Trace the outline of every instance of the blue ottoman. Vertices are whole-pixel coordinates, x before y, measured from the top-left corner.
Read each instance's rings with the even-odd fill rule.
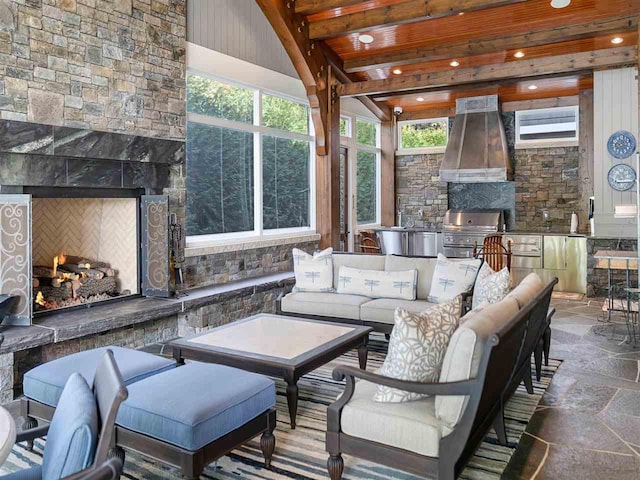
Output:
[[[199,363],[190,363],[184,366],[149,377],[128,387],[129,398],[121,405],[116,421],[116,440],[118,447],[129,448],[181,469],[186,478],[197,478],[206,465],[262,433],[261,446],[268,469],[275,445],[275,439],[272,433],[275,427],[276,416],[274,408],[276,399],[274,382],[264,376],[220,365]]]

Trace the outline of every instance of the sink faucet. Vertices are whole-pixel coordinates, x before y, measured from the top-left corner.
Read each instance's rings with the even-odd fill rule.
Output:
[[[398,209],[397,216],[397,226],[402,226],[402,211]]]

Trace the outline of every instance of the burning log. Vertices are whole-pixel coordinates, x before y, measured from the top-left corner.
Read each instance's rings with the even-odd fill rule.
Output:
[[[38,278],[32,278],[32,288],[36,289],[40,286],[40,282]]]
[[[70,282],[64,282],[60,287],[44,286],[40,287],[39,291],[41,292],[43,297],[45,301],[50,302],[61,302],[69,299],[73,297],[73,292],[72,287]]]
[[[74,264],[66,264],[58,266],[58,271],[69,272],[74,273],[80,276],[85,276],[89,278],[96,279],[102,279],[105,275],[104,273],[98,270],[93,269],[89,268],[83,268],[78,266]]]
[[[80,280],[81,286],[76,290],[76,295],[87,298],[88,297],[106,293],[111,294],[117,292],[117,280],[113,277],[105,277],[98,279],[89,278]]]
[[[32,270],[33,270],[33,276],[37,277],[46,278],[53,278],[55,277],[53,268],[44,266],[34,266]]]
[[[95,269],[103,273],[107,277],[114,277],[116,273],[114,269],[106,267],[100,267]]]
[[[75,256],[67,255],[65,259],[65,264],[76,264],[78,267],[95,269],[110,268],[110,264],[104,262],[88,259],[84,257]]]

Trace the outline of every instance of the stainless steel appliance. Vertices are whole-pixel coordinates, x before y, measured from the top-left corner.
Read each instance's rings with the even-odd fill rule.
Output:
[[[481,246],[486,235],[497,233],[503,231],[504,219],[502,210],[493,210],[463,209],[457,210],[451,209],[446,212],[443,222],[444,244],[443,253],[450,258],[468,258],[472,257],[474,248],[476,244]]]
[[[438,255],[438,253],[442,252],[442,234],[434,232],[428,232],[414,231],[409,237],[409,255],[416,256],[434,257]]]
[[[401,227],[397,229],[389,229],[381,230],[377,232],[380,241],[381,251],[383,255],[391,254],[392,255],[407,255],[409,248],[408,249],[409,241],[409,232]]]

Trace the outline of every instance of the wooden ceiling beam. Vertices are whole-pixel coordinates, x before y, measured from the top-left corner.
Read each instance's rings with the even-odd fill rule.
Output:
[[[575,106],[579,105],[579,95],[573,95],[571,96],[567,96],[547,98],[536,99],[507,102],[503,103],[501,107],[502,112],[510,112],[537,109],[542,109],[560,107]]]
[[[454,2],[450,0],[408,0],[408,1],[326,19],[310,22],[309,27],[309,38],[316,40],[323,39],[345,35],[382,26],[387,26],[418,22],[424,20],[456,15],[461,13],[523,2],[527,0],[458,0]]]
[[[444,71],[421,74],[399,76],[386,79],[356,82],[348,85],[339,85],[336,90],[337,94],[342,97],[356,97],[364,95],[373,95],[393,92],[414,91],[419,89],[468,84],[516,78],[527,78],[539,76],[547,76],[578,71],[634,65],[638,59],[636,46],[614,48],[578,53],[554,56],[460,69],[453,71]]]
[[[450,107],[446,108],[426,108],[422,110],[418,110],[401,113],[398,117],[398,121],[406,121],[419,120],[441,118],[447,117],[451,117],[455,116],[455,107]]]
[[[295,0],[294,6],[296,14],[309,15],[323,11],[355,5],[361,3],[363,0]],[[288,0],[293,2],[294,0]]]
[[[576,40],[611,33],[622,33],[636,30],[638,26],[638,17],[629,15],[572,25],[562,25],[521,34],[507,35],[499,37],[492,37],[453,44],[442,44],[426,47],[419,47],[401,51],[368,56],[345,61],[344,68],[346,72],[351,73],[438,60],[457,58],[490,53],[517,48],[522,49],[558,42]]]

